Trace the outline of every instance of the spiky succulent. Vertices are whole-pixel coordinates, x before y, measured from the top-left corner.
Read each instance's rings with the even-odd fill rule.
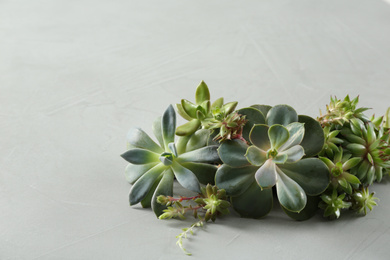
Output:
[[[347,209],[351,207],[352,203],[345,200],[346,194],[347,193],[342,193],[339,195],[336,189],[332,189],[331,193],[325,193],[320,196],[322,200],[318,206],[324,210],[324,217],[328,217],[332,219],[337,218],[339,218],[341,214],[341,209]]]

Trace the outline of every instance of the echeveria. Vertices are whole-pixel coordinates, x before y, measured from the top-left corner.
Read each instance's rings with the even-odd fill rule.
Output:
[[[174,177],[185,188],[196,192],[200,192],[200,188],[199,181],[206,184],[213,181],[216,169],[216,166],[208,163],[214,163],[219,161],[219,157],[217,151],[217,146],[205,146],[208,139],[209,132],[201,131],[178,141],[176,145],[174,142],[176,125],[176,115],[172,106],[169,106],[161,118],[158,118],[153,125],[153,131],[159,143],[154,142],[144,131],[138,128],[134,128],[129,131],[128,140],[129,150],[120,156],[130,163],[126,169],[126,177],[129,182],[133,184],[129,195],[130,205],[134,205],[140,202],[143,207],[151,207],[158,217],[165,207],[157,202],[156,198],[160,195],[173,196],[173,185]]]
[[[285,210],[293,212],[301,212],[306,205],[308,195],[317,195],[325,190],[329,182],[329,172],[325,164],[317,158],[302,158],[306,153],[306,157],[315,155],[321,150],[324,140],[321,126],[312,118],[305,116],[298,116],[294,109],[286,105],[279,105],[272,108],[258,105],[250,109],[256,109],[259,117],[263,114],[260,109],[267,113],[265,118],[256,118],[266,124],[254,124],[249,134],[249,140],[252,145],[248,146],[244,141],[236,140],[223,143],[218,150],[221,160],[225,163],[218,170],[216,176],[216,183],[219,188],[223,188],[232,198],[233,207],[243,216],[257,218],[265,215],[272,209],[272,187],[276,186],[277,194],[279,201]],[[256,111],[251,111],[253,115]]]

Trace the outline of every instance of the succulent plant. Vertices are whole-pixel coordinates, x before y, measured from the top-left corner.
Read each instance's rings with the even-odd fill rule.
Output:
[[[128,137],[128,151],[121,155],[124,159],[130,163],[126,168],[126,178],[132,185],[129,196],[130,205],[134,205],[140,202],[143,207],[151,207],[158,217],[166,207],[156,202],[159,195],[173,196],[173,185],[174,177],[185,188],[197,192],[201,192],[199,182],[206,183],[213,182],[214,175],[217,168],[212,163],[220,162],[217,151],[217,146],[205,146],[209,133],[201,131],[190,136],[178,140],[177,144],[174,143],[176,124],[176,115],[172,106],[168,106],[162,117],[157,119],[153,126],[153,131],[159,143],[154,142],[144,131],[138,128],[134,128],[129,131]]]
[[[176,129],[176,134],[180,136],[186,136],[192,134],[201,127],[207,129],[214,129],[218,128],[221,129],[222,134],[221,138],[225,139],[235,134],[236,129],[239,129],[235,124],[240,123],[230,115],[234,110],[237,105],[237,102],[231,102],[224,104],[224,99],[222,98],[217,99],[212,105],[210,102],[210,95],[209,90],[205,82],[202,81],[196,90],[195,97],[195,104],[185,99],[182,99],[180,104],[176,105],[179,114],[185,119],[189,121]],[[235,129],[231,131],[231,127]],[[233,124],[235,125],[227,125],[229,124]]]
[[[371,212],[373,208],[373,206],[377,206],[377,204],[376,200],[378,200],[378,198],[374,197],[374,193],[370,193],[368,189],[369,188],[362,188],[362,190],[358,191],[353,194],[353,202],[352,207],[357,213],[366,215],[367,214],[367,210],[368,208]]]
[[[329,171],[325,164],[317,158],[309,158],[320,152],[324,142],[322,127],[313,119],[306,116],[298,116],[292,107],[285,105],[278,105],[266,110],[268,114],[264,117],[260,109],[269,107],[256,105],[260,110],[253,107],[246,110],[252,115],[247,118],[253,118],[257,112],[257,122],[262,122],[266,124],[253,124],[249,134],[249,139],[251,146],[240,140],[225,141],[217,150],[224,164],[217,170],[216,179],[216,185],[220,188],[224,188],[230,197],[234,208],[241,216],[257,218],[264,216],[271,210],[273,202],[272,187],[276,185],[277,195],[280,203],[285,210],[298,213],[305,208],[307,200],[306,194],[313,196],[322,193],[327,187],[329,183]],[[306,158],[302,158],[306,152]]]
[[[331,219],[339,218],[341,214],[341,209],[347,209],[351,207],[352,203],[345,200],[346,194],[347,193],[343,193],[339,195],[336,189],[332,189],[332,190],[331,194],[329,194],[325,193],[320,196],[322,200],[318,206],[324,210],[324,217],[328,217]]]

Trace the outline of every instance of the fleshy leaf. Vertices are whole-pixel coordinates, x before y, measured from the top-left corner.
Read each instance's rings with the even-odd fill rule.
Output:
[[[303,147],[299,145],[295,145],[290,148],[279,153],[278,155],[287,155],[287,159],[286,162],[289,163],[293,163],[299,161],[304,155],[304,151]]]
[[[178,127],[177,127],[176,131],[176,135],[181,136],[187,136],[193,133],[199,128],[201,124],[200,120],[196,119],[192,119],[192,120]]]
[[[198,180],[193,172],[179,164],[178,162],[174,161],[171,167],[177,180],[183,187],[192,191],[200,193],[200,188]]]
[[[321,151],[324,144],[325,139],[324,138],[324,133],[320,123],[311,117],[303,115],[299,115],[298,120],[300,123],[304,123],[305,133],[304,137],[300,145],[304,148],[306,157],[311,157],[318,154]]]
[[[249,141],[249,135],[252,128],[255,124],[265,124],[265,118],[263,114],[257,109],[250,107],[248,108],[244,108],[237,111],[237,113],[241,115],[245,115],[245,119],[248,120],[246,124],[244,125],[242,134],[245,140]]]
[[[218,168],[214,165],[203,163],[199,163],[185,162],[187,163],[182,163],[182,166],[188,169],[193,172],[199,181],[201,183],[207,185],[205,184],[210,184],[214,185],[215,181],[215,176],[217,169]]]
[[[162,122],[162,116],[158,116],[154,121],[152,127],[153,133],[157,139],[161,147],[165,147],[163,138],[162,133],[162,125],[161,120]]]
[[[145,173],[150,169],[159,163],[157,162],[153,162],[153,163],[137,165],[129,163],[126,168],[125,171],[125,176],[127,181],[131,184],[132,184],[137,180]]]
[[[260,149],[253,145],[247,149],[245,156],[248,162],[249,161],[251,165],[257,166],[261,166],[267,160],[266,153],[266,152]],[[234,166],[233,164],[232,166]]]
[[[133,164],[145,164],[155,162],[159,160],[160,155],[156,153],[152,152],[148,150],[138,148],[134,148],[127,151],[121,155],[122,158],[129,162]]]
[[[265,216],[271,211],[273,204],[273,200],[272,189],[267,189],[261,190],[255,181],[254,181],[246,191],[240,195],[232,198],[231,199],[234,209],[239,213],[241,217],[250,218],[260,218]]]
[[[302,188],[297,183],[282,172],[281,170],[277,169],[278,173],[278,178],[276,183],[276,187],[278,199],[281,205],[288,210],[294,212],[299,212],[305,207],[307,200],[306,194]]]
[[[198,106],[189,101],[185,99],[182,99],[181,101],[181,105],[184,111],[188,115],[192,118],[196,118],[196,114],[197,108]]]
[[[257,185],[254,179],[254,175],[258,167],[249,166],[238,168],[234,168],[224,164],[219,167],[216,173],[215,182],[218,188],[226,190],[227,195],[232,196],[237,196],[246,191],[253,181]]]
[[[196,90],[195,97],[195,101],[198,105],[205,101],[210,100],[210,95],[208,87],[204,81],[201,81],[201,82],[197,88]]]
[[[272,159],[273,162],[277,164],[283,164],[287,161],[288,157],[287,154],[279,153],[276,157]]]
[[[321,200],[319,196],[307,196],[307,201],[306,205],[304,209],[298,213],[289,211],[282,206],[282,208],[287,215],[293,219],[298,221],[302,221],[307,220],[314,216],[316,212],[317,212],[319,208],[318,205]]]
[[[269,126],[262,124],[257,124],[252,127],[252,128],[249,135],[251,143],[261,149],[265,151],[267,151],[270,149],[271,145],[268,135]]]
[[[219,156],[217,150],[218,146],[208,146],[202,148],[185,153],[179,156],[177,159],[180,162],[207,162],[211,163],[220,161],[219,160]]]
[[[145,149],[150,150],[157,153],[161,153],[165,151],[151,139],[142,129],[138,128],[133,128],[128,132],[127,139],[128,142],[132,147]]]
[[[265,105],[256,104],[254,105],[250,106],[258,110],[263,114],[263,115],[265,119],[269,111],[272,107],[273,106]]]
[[[223,163],[233,167],[241,167],[250,164],[245,156],[248,146],[244,141],[236,139],[233,140],[227,140],[221,144],[219,148],[218,149],[218,153]]]
[[[130,191],[129,197],[130,205],[134,205],[140,202],[147,194],[155,181],[159,176],[166,168],[163,164],[159,164],[152,168],[139,178],[132,187]]]
[[[158,178],[155,181],[151,187],[149,191],[145,197],[141,200],[141,204],[143,208],[150,208],[151,206],[151,201],[154,193],[163,176],[163,174],[160,174]]]
[[[265,189],[273,187],[276,183],[277,177],[276,166],[272,159],[268,159],[256,172],[255,177],[256,180],[261,189]]]
[[[230,102],[224,105],[223,106],[224,113],[227,115],[228,114],[232,113],[236,107],[238,103],[239,102]]]
[[[271,144],[271,149],[275,149],[277,150],[288,140],[290,135],[289,134],[288,130],[284,126],[280,125],[273,125],[269,128],[268,133],[268,134]]]
[[[294,122],[290,124],[285,128],[288,130],[290,136],[289,137],[289,138],[279,149],[280,152],[288,149],[296,145],[299,145],[302,141],[304,137],[305,133],[305,129],[302,123]]]
[[[329,170],[325,163],[319,159],[315,158],[307,158],[299,161],[295,163],[288,163],[278,166],[283,173],[298,183],[305,191],[309,195],[317,195],[323,192],[327,187],[329,183]]]
[[[168,144],[174,142],[176,126],[176,116],[175,111],[172,105],[169,105],[169,106],[164,113],[162,119],[162,133],[164,141],[165,149],[166,151],[168,148]]]
[[[203,147],[207,145],[207,141],[208,141],[210,135],[210,131],[206,129],[200,129],[193,134],[188,141],[185,151],[187,152],[195,150]]]
[[[222,97],[220,98],[219,98],[215,101],[212,103],[211,108],[213,109],[217,108],[221,108],[223,106],[224,98]]]
[[[161,204],[157,202],[157,198],[159,195],[172,196],[173,196],[173,185],[174,175],[171,169],[172,168],[169,168],[163,172],[163,176],[154,193],[151,201],[151,205],[152,209],[158,218],[162,213],[165,208],[166,210],[166,206]]]
[[[285,105],[276,105],[270,109],[267,115],[266,120],[267,124],[271,126],[271,125],[280,124],[284,126],[286,126],[293,122],[297,122],[298,120],[298,116],[296,112],[291,106]]]
[[[181,117],[182,116],[185,119],[189,121],[193,119],[186,113],[186,112],[181,104],[176,104],[177,111]]]

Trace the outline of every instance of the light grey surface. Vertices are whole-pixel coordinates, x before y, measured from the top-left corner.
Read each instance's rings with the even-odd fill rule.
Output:
[[[129,127],[138,126],[150,133],[152,120],[161,114],[169,104],[178,102],[182,98],[193,99],[195,86],[204,79],[211,89],[212,100],[224,95],[226,101],[238,100],[240,108],[256,103],[274,104],[285,103],[294,106],[299,113],[316,116],[329,100],[331,94],[341,97],[349,93],[353,97],[360,94],[361,105],[373,108],[372,113],[383,114],[390,103],[390,5],[380,0],[296,0],[208,1],[204,0],[106,1],[91,0],[69,1],[12,1],[2,0],[0,7],[0,259],[187,259],[175,245],[175,236],[192,221],[158,221],[150,210],[127,206],[129,186],[123,175],[126,162],[118,156],[125,151],[125,137]],[[194,254],[191,259],[376,259],[388,259],[390,235],[390,183],[372,186],[380,200],[380,206],[366,217],[359,217],[346,213],[337,221],[329,222],[318,216],[306,222],[293,222],[277,208],[263,220],[242,219],[233,214],[200,231],[184,245]]]

